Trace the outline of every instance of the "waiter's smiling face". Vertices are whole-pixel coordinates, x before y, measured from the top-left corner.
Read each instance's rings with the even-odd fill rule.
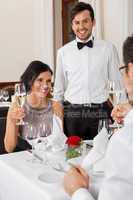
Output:
[[[87,10],[83,10],[85,11],[82,11],[76,14],[73,20],[72,21],[72,29],[74,33],[80,40],[85,41],[91,36],[93,27],[95,24],[95,20],[92,20],[91,15],[90,17],[90,12]]]

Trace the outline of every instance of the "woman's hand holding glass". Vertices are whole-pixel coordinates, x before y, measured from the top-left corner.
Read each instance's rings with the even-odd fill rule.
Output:
[[[19,107],[17,107],[19,106],[15,104],[17,103],[12,103],[11,107],[10,108],[9,113],[11,121],[12,121],[16,124],[19,124],[17,123],[25,117],[25,112],[23,108]]]

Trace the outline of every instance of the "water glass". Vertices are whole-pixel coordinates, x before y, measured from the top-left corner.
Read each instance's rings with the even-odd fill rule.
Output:
[[[0,100],[2,103],[3,99],[3,90],[1,88],[0,93]]]
[[[9,92],[7,90],[3,90],[3,97],[4,101],[7,101],[9,98]]]
[[[25,139],[29,142],[32,147],[32,160],[31,160],[33,163],[36,157],[35,154],[36,156],[36,146],[38,142],[39,137],[38,133],[38,129],[37,126],[33,125],[35,124],[29,123],[26,125],[27,127],[26,131],[27,130],[25,137]]]

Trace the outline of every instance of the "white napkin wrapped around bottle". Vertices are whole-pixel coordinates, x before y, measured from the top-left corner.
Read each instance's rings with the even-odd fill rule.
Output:
[[[82,167],[87,171],[91,170],[93,166],[93,170],[96,171],[104,171],[104,158],[108,144],[109,139],[108,138],[108,132],[105,126],[103,126],[103,127],[99,133],[97,134],[93,140],[93,147],[86,157],[84,159],[82,163]]]
[[[58,116],[54,115],[53,118],[53,126],[52,133],[51,135],[47,137],[48,145],[49,146],[51,146],[53,151],[58,151],[62,150],[65,146],[65,143],[67,139],[68,138],[64,135],[63,131],[62,122]]]

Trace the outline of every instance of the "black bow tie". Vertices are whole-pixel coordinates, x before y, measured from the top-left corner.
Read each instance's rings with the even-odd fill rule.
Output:
[[[93,46],[93,42],[94,41],[90,40],[89,41],[85,43],[79,42],[77,42],[77,46],[79,50],[83,48],[84,46],[88,46],[90,48],[94,47]]]

